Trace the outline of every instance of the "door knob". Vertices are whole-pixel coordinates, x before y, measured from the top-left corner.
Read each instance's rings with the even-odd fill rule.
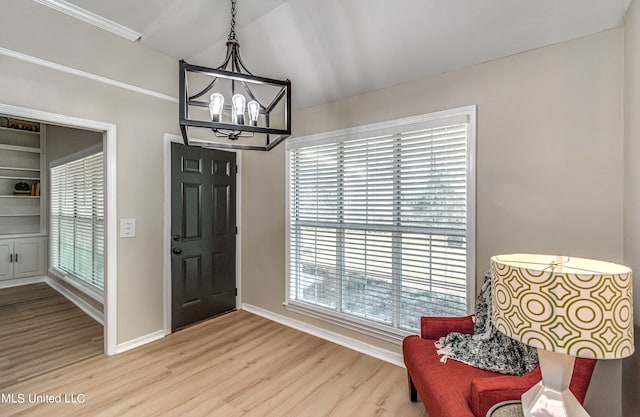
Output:
[[[173,248],[172,251],[174,254],[181,254],[182,252],[182,250],[178,248]]]

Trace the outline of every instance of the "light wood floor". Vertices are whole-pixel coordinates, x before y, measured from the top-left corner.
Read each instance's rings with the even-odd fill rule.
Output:
[[[103,353],[103,327],[88,316],[64,297],[44,283],[0,289],[0,388],[7,387],[41,374]],[[0,403],[0,410],[4,407]]]
[[[111,357],[94,357],[6,388],[1,392],[13,394],[16,400],[21,393],[25,400],[23,404],[0,404],[0,413],[4,416],[20,415],[39,416],[179,416],[234,417],[238,416],[311,417],[319,416],[360,417],[427,416],[421,403],[411,403],[408,398],[405,369],[381,361],[242,311],[237,311],[190,327],[151,344]],[[30,404],[28,394],[43,394],[54,395],[81,396],[84,404]]]

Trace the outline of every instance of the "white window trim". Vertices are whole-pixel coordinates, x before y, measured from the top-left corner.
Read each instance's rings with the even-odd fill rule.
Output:
[[[290,245],[289,240],[290,232],[290,165],[288,152],[292,149],[335,142],[338,137],[345,141],[366,137],[371,130],[380,133],[394,133],[399,124],[406,130],[411,130],[413,124],[425,128],[439,126],[448,119],[455,123],[465,119],[468,125],[467,152],[467,274],[467,313],[471,315],[475,306],[476,280],[476,122],[477,105],[463,107],[416,116],[348,128],[290,139],[286,141],[285,158],[285,225],[286,229],[285,250],[285,308],[292,311],[390,342],[399,343],[409,332],[389,326],[359,319],[343,313],[328,311],[290,298]]]

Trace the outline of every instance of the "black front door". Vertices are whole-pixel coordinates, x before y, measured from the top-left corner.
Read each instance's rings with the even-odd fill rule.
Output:
[[[236,153],[193,147],[189,147],[176,143],[172,143],[171,221],[172,239],[172,330],[234,309],[236,304],[235,250],[236,242],[236,215],[235,211],[236,191]]]

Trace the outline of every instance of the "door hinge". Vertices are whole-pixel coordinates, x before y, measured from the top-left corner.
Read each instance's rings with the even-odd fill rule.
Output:
[[[235,168],[235,172],[237,175],[238,171],[238,167],[236,164]]]
[[[239,289],[235,288],[235,295],[237,298],[238,294],[238,290]]]
[[[235,229],[235,233],[237,236],[238,232],[238,228],[236,225]]]

